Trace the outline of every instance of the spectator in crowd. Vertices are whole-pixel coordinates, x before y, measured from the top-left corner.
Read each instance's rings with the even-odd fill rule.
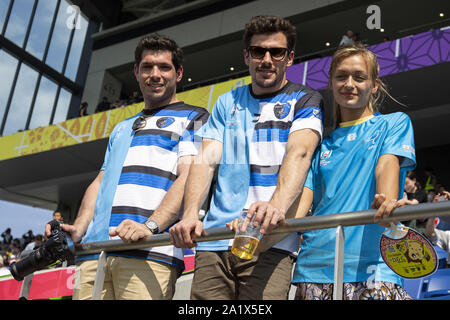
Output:
[[[406,204],[410,205],[411,204],[417,204],[427,202],[427,196],[426,191],[422,188],[420,183],[418,181],[416,175],[414,171],[409,171],[407,174],[405,181],[405,191],[407,195],[407,199]]]
[[[181,81],[183,73],[183,52],[171,38],[155,34],[141,38],[135,50],[134,75],[144,96],[145,104],[144,109],[140,113],[119,123],[112,131],[103,166],[97,176],[87,189],[83,198],[77,217],[73,225],[63,224],[62,229],[70,233],[74,242],[94,242],[120,238],[127,242],[149,239],[152,235],[163,232],[179,218],[186,180],[193,157],[197,152],[197,144],[192,135],[207,119],[209,115],[206,109],[186,104],[178,100],[176,94],[176,84]],[[175,284],[184,267],[183,250],[168,246],[116,252],[108,252],[106,274],[102,299],[124,299],[128,300],[145,299],[163,300],[172,299],[175,289]],[[91,299],[98,263],[98,255],[77,256],[77,265],[80,271],[77,280],[81,284],[74,289],[74,299]],[[50,235],[50,226],[46,225],[46,234]]]
[[[348,30],[346,34],[344,34],[339,44],[339,46],[346,45],[353,45],[354,43],[353,38],[354,34],[353,31],[349,30]]]
[[[355,32],[355,34],[354,32],[351,38],[353,42],[353,44],[361,44],[360,38],[359,37],[359,33]]]
[[[426,176],[425,186],[424,188],[427,193],[427,194],[431,193],[434,195],[431,197],[430,197],[428,202],[432,202],[433,201],[435,192],[436,192],[436,187],[437,181],[436,177],[433,172],[433,168],[427,166],[424,172]]]
[[[244,28],[244,59],[252,79],[252,83],[232,90],[219,97],[215,104],[211,115],[201,134],[203,139],[200,153],[192,167],[188,179],[182,220],[170,229],[171,240],[178,247],[195,247],[195,239],[202,234],[203,228],[219,227],[239,217],[242,209],[248,209],[247,219],[256,214],[255,222],[261,224],[261,234],[270,233],[276,224],[292,216],[288,209],[298,196],[306,176],[312,154],[322,135],[322,110],[323,100],[320,93],[308,87],[286,80],[286,68],[293,63],[296,29],[289,21],[273,16],[254,16]],[[290,288],[293,263],[299,248],[299,237],[294,233],[290,233],[285,240],[249,260],[241,260],[231,253],[229,239],[201,243],[196,246],[196,264],[191,290],[191,300],[218,299],[287,299]],[[219,173],[210,207],[202,223],[198,217],[201,204],[206,197],[217,166]],[[267,136],[267,130],[277,130],[277,138]],[[253,137],[246,136],[247,128],[252,128]]]
[[[8,245],[11,244],[12,240],[13,240],[13,236],[11,234],[11,229],[9,228],[7,228],[1,235],[3,239],[3,243]]]
[[[126,100],[119,100],[111,104],[111,109],[121,108],[126,106],[127,105],[125,101]]]
[[[97,105],[97,107],[95,111],[95,113],[105,111],[110,109],[110,101],[109,103],[107,96],[103,97],[101,102]]]
[[[443,230],[439,228],[439,224],[437,227],[435,224],[435,217],[428,219],[426,226],[425,235],[429,238],[433,245],[437,246],[442,249],[446,251],[448,255],[447,263],[450,264],[450,230]],[[449,201],[450,199],[450,193],[444,190],[442,193],[438,193],[432,202]]]
[[[63,217],[61,212],[57,210],[55,212],[54,210],[53,216],[53,220],[56,220],[62,223],[63,221]]]
[[[415,168],[414,139],[411,121],[406,114],[399,112],[388,114],[377,113],[378,103],[383,100],[383,95],[389,95],[384,84],[378,76],[379,68],[376,55],[362,45],[350,46],[339,47],[332,58],[329,74],[329,86],[332,90],[336,124],[336,129],[322,141],[320,148],[315,153],[300,201],[308,204],[298,206],[304,210],[297,213],[298,218],[306,215],[306,210],[312,203],[312,216],[376,209],[375,222],[390,215],[395,208],[404,204],[404,200],[398,200],[403,192],[399,187],[404,185],[404,181],[407,171]],[[374,224],[345,227],[345,252],[343,272],[343,300],[379,299],[386,300],[401,300],[410,298],[402,286],[403,280],[390,269],[383,261],[379,250],[379,239],[388,224]],[[334,265],[336,234],[333,229],[304,231],[302,245],[296,264],[293,281],[297,285],[296,300],[324,300],[331,299],[334,288]]]
[[[434,198],[433,197],[433,202],[440,201],[445,201],[449,200],[448,197],[449,193],[443,185],[439,184],[437,184],[436,187],[436,194]]]
[[[7,266],[8,266],[7,257],[5,255],[1,254],[0,255],[0,277],[5,275],[9,275],[10,273],[10,272]]]
[[[428,202],[427,194],[418,181],[416,175],[414,171],[408,171],[405,181],[405,190],[407,197],[405,200],[405,205],[413,205],[421,203],[425,203]],[[401,221],[405,226],[413,229],[421,234],[425,234],[427,219],[414,219],[407,221]]]
[[[87,110],[88,108],[88,103],[86,102],[82,102],[80,106],[79,116],[81,117],[89,115],[88,114]]]
[[[23,248],[27,246],[29,243],[33,241],[35,236],[34,235],[32,230],[29,230],[28,232],[22,235],[23,242],[22,246]]]
[[[39,235],[36,235],[33,241],[28,244],[20,254],[19,256],[21,259],[25,257],[31,253],[34,250],[40,247],[44,241],[44,238],[42,234],[37,234]]]
[[[133,92],[130,96],[127,102],[127,105],[130,105],[136,103],[141,102],[143,101],[141,96],[140,96],[138,91],[133,91]]]

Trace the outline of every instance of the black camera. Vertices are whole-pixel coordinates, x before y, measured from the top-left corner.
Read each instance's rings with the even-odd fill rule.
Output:
[[[36,271],[43,269],[56,261],[73,260],[74,255],[69,247],[67,238],[68,234],[62,230],[59,221],[53,220],[49,222],[51,229],[51,235],[49,239],[23,259],[11,264],[9,267],[11,273],[15,280],[20,281],[24,279],[24,277]]]

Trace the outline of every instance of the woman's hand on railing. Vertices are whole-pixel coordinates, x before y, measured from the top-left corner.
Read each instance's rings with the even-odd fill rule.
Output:
[[[394,210],[398,208],[407,204],[405,199],[396,200],[398,199],[389,199],[383,194],[376,194],[372,203],[371,206],[372,209],[378,209],[373,220],[377,223],[384,218],[389,217]],[[384,227],[390,227],[390,223],[380,223],[378,224]],[[394,222],[395,225],[399,222]]]

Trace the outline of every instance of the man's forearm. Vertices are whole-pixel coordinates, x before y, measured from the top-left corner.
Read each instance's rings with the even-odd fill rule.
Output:
[[[103,176],[104,171],[100,171],[100,172],[97,176],[92,182],[86,190],[84,195],[76,218],[73,225],[78,231],[82,235],[87,229],[94,216],[96,200]]]
[[[160,231],[164,230],[180,218],[180,212],[182,212],[182,204],[184,196],[186,182],[190,170],[189,166],[191,165],[185,163],[183,166],[186,166],[174,182],[168,191],[158,207],[154,212],[151,217],[152,220],[156,221],[159,227]]]
[[[270,202],[283,213],[287,213],[292,204],[298,197],[303,187],[311,162],[312,156],[319,140],[319,135],[311,130],[308,130],[303,132],[299,132],[295,138],[300,140],[300,143],[292,143],[288,145],[286,155],[281,166],[277,182],[277,186]]]
[[[311,156],[308,156],[306,153],[300,156],[294,155],[291,157],[286,157],[282,167],[281,167],[277,183],[277,187],[272,197],[271,202],[275,207],[280,209],[283,213],[287,213],[294,200],[298,197],[306,179],[306,177],[311,161]]]
[[[214,174],[215,166],[206,164],[193,164],[190,169],[190,172],[186,183],[184,203],[184,209],[183,218],[193,218],[198,217],[198,213],[207,196],[208,196],[211,184]]]
[[[201,207],[209,193],[209,192],[215,169],[220,162],[222,155],[222,150],[223,144],[216,140],[208,139],[204,139],[202,143],[202,149],[196,157],[193,164],[191,165],[185,188],[183,219],[191,218],[194,219],[198,219],[198,214]]]

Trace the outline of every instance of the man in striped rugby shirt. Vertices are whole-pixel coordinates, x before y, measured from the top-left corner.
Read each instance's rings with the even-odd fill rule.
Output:
[[[286,68],[293,63],[296,29],[289,21],[273,16],[256,16],[251,19],[244,31],[244,59],[249,68],[252,83],[232,90],[220,96],[213,107],[210,118],[201,131],[202,148],[190,170],[186,186],[183,219],[169,230],[173,244],[178,247],[196,247],[195,268],[190,299],[287,299],[290,289],[292,268],[298,252],[300,239],[296,233],[290,234],[268,250],[249,260],[242,260],[232,254],[230,250],[232,243],[229,239],[195,243],[195,238],[201,235],[204,228],[222,227],[239,216],[242,209],[248,209],[248,215],[256,214],[256,221],[262,225],[261,232],[267,234],[279,223],[295,216],[295,209],[310,165],[311,157],[322,136],[322,97],[320,93],[306,86],[291,82],[286,79]],[[197,213],[202,200],[207,196],[216,166],[220,169],[210,207],[203,221],[199,221]]]
[[[126,243],[149,238],[154,234],[163,232],[178,220],[184,192],[184,187],[193,156],[197,154],[197,144],[194,140],[194,132],[205,123],[209,115],[205,109],[183,103],[176,98],[176,84],[182,79],[183,71],[182,62],[183,52],[171,38],[155,34],[142,38],[135,51],[135,61],[134,72],[144,98],[145,108],[138,114],[119,123],[111,132],[103,166],[98,175],[87,189],[76,219],[73,225],[63,225],[63,229],[70,232],[74,241],[91,242],[122,238]],[[106,275],[101,299],[171,299],[174,293],[176,280],[184,269],[183,250],[171,245],[135,250],[108,252]],[[98,255],[77,256],[77,271],[73,299],[90,299],[96,274]]]

